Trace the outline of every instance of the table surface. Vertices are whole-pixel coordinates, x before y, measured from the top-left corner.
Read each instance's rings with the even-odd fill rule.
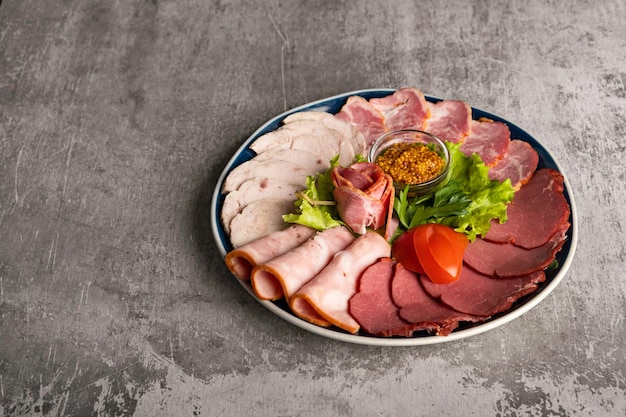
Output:
[[[626,53],[626,4],[621,0],[529,2],[399,1],[133,1],[128,2],[4,0],[0,12],[0,416],[162,416],[183,415],[214,416],[382,416],[386,415],[441,416],[623,416],[626,408],[625,245]],[[411,85],[432,96],[459,99],[501,116],[528,131],[556,157],[569,180],[578,210],[579,240],[572,267],[556,290],[527,314],[499,328],[463,340],[422,347],[374,347],[344,343],[309,333],[279,318],[255,301],[230,275],[212,239],[209,212],[216,181],[233,153],[264,122],[288,109],[329,96],[364,88],[397,88]]]

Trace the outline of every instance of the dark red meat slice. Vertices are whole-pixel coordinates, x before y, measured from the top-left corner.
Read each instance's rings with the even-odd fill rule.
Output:
[[[529,143],[516,139],[511,141],[503,158],[498,161],[497,164],[489,169],[489,178],[492,180],[504,181],[505,179],[509,178],[513,187],[517,189],[529,181],[537,167],[539,159],[538,155],[534,148]]]
[[[507,210],[507,221],[502,224],[494,220],[490,229],[484,238],[492,242],[509,243],[528,249],[536,248],[545,244],[558,231],[562,229],[564,224],[568,221],[570,209],[563,193],[564,187],[564,178],[559,172],[546,168],[536,171],[529,181],[517,191]]]
[[[493,166],[503,157],[510,143],[510,131],[506,124],[486,119],[472,120],[470,132],[465,138],[460,147],[460,151],[467,156],[471,156],[474,153],[478,154],[486,166]]]
[[[386,129],[390,131],[405,129],[413,129],[424,130],[425,121],[429,114],[428,105],[422,92],[414,88],[404,88],[395,91],[393,94],[382,98],[373,98],[368,101],[384,115]]]
[[[471,123],[471,107],[466,103],[459,100],[444,100],[435,104],[429,102],[430,115],[426,121],[425,131],[430,133],[445,141],[456,143],[461,142],[470,131]]]
[[[434,283],[426,276],[421,276],[421,282],[427,293],[455,310],[466,314],[478,316],[490,316],[509,309],[513,303],[523,296],[537,290],[537,283],[545,281],[545,274],[541,271],[520,277],[496,279],[490,278],[475,271],[468,267],[464,267],[458,280],[453,283],[444,285]]]
[[[385,127],[383,114],[365,99],[360,96],[351,96],[336,116],[341,119],[352,123],[364,137],[368,149],[374,141],[387,132],[387,128]]]
[[[400,317],[407,321],[414,324],[413,330],[427,330],[432,331],[439,335],[447,335],[458,327],[459,321],[482,321],[486,317],[478,317],[472,314],[466,314],[453,309],[443,304],[426,293],[422,286],[418,275],[405,269],[401,264],[397,263],[396,271],[392,283],[392,297],[394,302],[400,309]]]
[[[496,243],[478,239],[468,245],[464,254],[464,261],[474,269],[483,274],[496,277],[510,277],[524,275],[544,269],[554,261],[556,254],[562,247],[565,241],[565,233],[569,227],[569,223],[565,221],[562,225],[562,230],[556,233],[544,245],[531,249],[526,249],[510,243]]]
[[[398,313],[398,308],[393,302],[391,296],[391,284],[395,269],[395,263],[389,258],[383,258],[366,269],[360,278],[358,292],[349,300],[349,310],[354,319],[359,323],[362,329],[369,333],[381,336],[400,335],[410,336],[413,331],[409,327],[407,322],[401,319]]]

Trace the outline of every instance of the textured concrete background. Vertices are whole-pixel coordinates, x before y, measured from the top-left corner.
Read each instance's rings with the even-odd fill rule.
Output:
[[[179,0],[174,1],[4,0],[0,8],[0,416],[89,416],[311,416],[623,416],[626,408],[625,252],[626,8],[623,0],[487,1],[255,1]],[[412,86],[434,96],[460,99],[505,118],[527,130],[557,157],[570,181],[579,210],[579,245],[572,267],[560,286],[534,310],[501,328],[462,341],[419,348],[387,348],[350,345],[312,335],[277,318],[252,299],[229,274],[214,246],[209,227],[208,211],[215,182],[230,156],[259,125],[285,110],[308,102],[355,89]]]

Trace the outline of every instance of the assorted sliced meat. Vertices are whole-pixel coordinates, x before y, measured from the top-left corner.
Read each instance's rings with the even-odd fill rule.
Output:
[[[546,278],[545,272],[567,239],[570,209],[564,194],[564,179],[557,171],[537,168],[539,156],[529,143],[511,137],[507,124],[486,119],[472,120],[471,109],[464,101],[450,99],[430,104],[419,90],[405,87],[385,97],[367,100],[358,96],[350,97],[337,114],[309,111],[290,114],[279,129],[259,137],[250,147],[258,155],[231,171],[223,183],[222,222],[234,248],[225,258],[228,269],[241,280],[249,280],[256,295],[263,300],[285,300],[296,316],[320,326],[333,326],[349,333],[361,332],[378,336],[411,336],[420,331],[446,336],[464,322],[480,322],[508,309],[520,298],[536,290]],[[399,129],[425,130],[447,141],[460,144],[460,150],[467,155],[478,154],[489,169],[490,179],[498,181],[509,179],[516,191],[505,222],[493,221],[490,231],[467,246],[461,277],[452,284],[434,284],[428,277],[411,272],[391,258],[391,247],[388,240],[396,223],[392,217],[394,194],[391,179],[368,163],[353,164],[356,155],[365,155],[372,143],[386,132]],[[338,210],[348,227],[337,227],[321,232],[299,225],[283,223],[282,215],[292,211],[296,192],[305,188],[306,177],[329,169],[329,160],[340,155],[340,165],[331,172]]]
[[[250,147],[256,154],[253,158],[234,168],[226,177],[222,186],[222,191],[225,195],[221,213],[221,221],[234,249],[274,232],[279,231],[288,226],[282,221],[282,215],[293,211],[293,202],[297,199],[295,193],[305,188],[307,177],[323,172],[330,168],[330,161],[338,154],[340,164],[348,165],[352,163],[356,155],[364,154],[366,147],[365,138],[354,125],[325,112],[300,112],[287,116],[279,129],[260,136]]]

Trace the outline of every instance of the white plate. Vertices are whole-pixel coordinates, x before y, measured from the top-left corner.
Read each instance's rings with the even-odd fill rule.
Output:
[[[550,168],[559,171],[564,177],[564,194],[571,208],[570,220],[571,225],[567,233],[568,239],[557,256],[558,268],[546,271],[546,279],[536,291],[520,299],[508,310],[480,323],[461,323],[459,327],[448,336],[439,336],[431,335],[426,332],[418,332],[412,337],[381,338],[359,333],[354,335],[337,328],[324,328],[305,321],[292,314],[285,303],[261,300],[256,297],[249,283],[233,277],[259,302],[276,315],[305,330],[325,337],[351,343],[380,346],[414,346],[434,344],[457,340],[479,334],[491,330],[519,317],[537,305],[551,293],[562,280],[570,266],[574,256],[578,231],[576,210],[568,180],[555,158],[536,140],[517,126],[497,116],[472,107],[472,119],[483,117],[506,123],[511,131],[511,137],[528,142],[539,154],[538,168]],[[279,127],[284,118],[293,113],[301,111],[324,111],[335,114],[341,109],[349,96],[358,95],[367,99],[386,96],[393,93],[394,89],[370,89],[350,92],[309,103],[283,113],[266,122],[249,137],[233,156],[224,169],[216,185],[211,204],[211,222],[213,234],[222,258],[233,248],[220,222],[220,212],[224,197],[221,191],[223,182],[230,171],[237,166],[250,159],[256,154],[249,147],[258,137]],[[441,99],[426,96],[427,101],[436,102]]]

